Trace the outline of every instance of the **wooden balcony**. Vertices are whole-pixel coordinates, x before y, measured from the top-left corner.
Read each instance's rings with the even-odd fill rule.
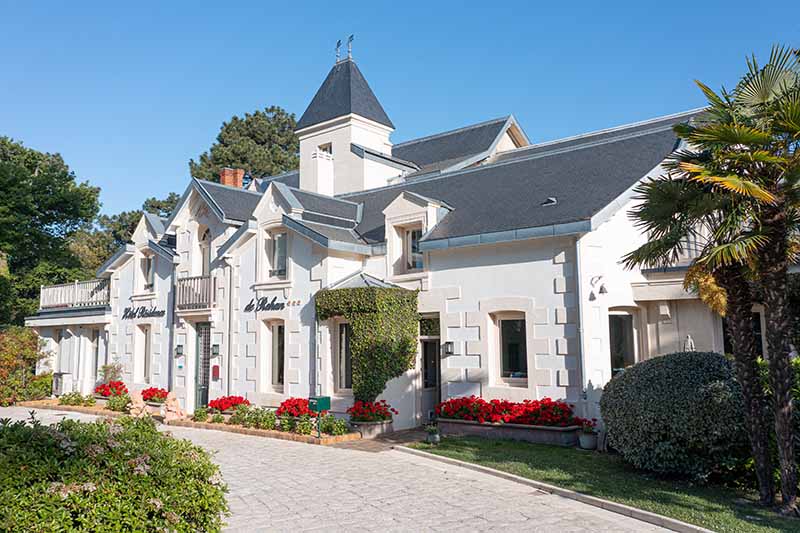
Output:
[[[204,309],[212,307],[215,302],[215,286],[214,279],[210,276],[193,276],[193,277],[178,278],[176,289],[176,305],[179,310]]]
[[[95,307],[108,305],[110,301],[110,288],[109,279],[96,279],[87,281],[76,281],[72,283],[47,286],[42,286],[40,292],[40,309]]]

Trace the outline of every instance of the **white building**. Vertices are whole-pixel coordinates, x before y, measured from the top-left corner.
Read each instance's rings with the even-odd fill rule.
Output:
[[[243,189],[243,172],[226,168],[218,184],[193,179],[168,221],[145,215],[131,241],[99,270],[99,280],[62,287],[43,287],[41,311],[27,320],[50,344],[61,391],[91,392],[99,364],[122,361],[129,387],[159,386],[172,388],[189,411],[215,397],[239,393],[257,404],[274,405],[291,396],[330,395],[336,413],[351,405],[347,327],[339,320],[318,321],[313,298],[320,289],[376,285],[419,289],[419,312],[427,321],[414,369],[390,382],[382,396],[400,411],[394,425],[399,428],[423,424],[440,398],[469,395],[517,400],[549,396],[575,402],[585,414],[595,413],[598,392],[614,370],[660,354],[681,350],[689,334],[698,350],[723,351],[722,321],[682,287],[682,265],[662,271],[624,270],[618,260],[646,240],[627,217],[636,183],[662,173],[661,163],[678,145],[671,126],[698,114],[689,112],[551,142],[532,145],[513,115],[398,144],[391,143],[394,127],[353,60],[336,63],[298,123],[300,169],[274,177],[254,180]]]

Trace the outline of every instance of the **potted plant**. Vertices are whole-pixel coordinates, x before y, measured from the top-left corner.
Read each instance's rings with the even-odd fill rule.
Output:
[[[128,395],[128,389],[122,381],[109,381],[109,382],[98,385],[94,390],[95,397],[99,399],[107,399],[113,396]]]
[[[385,433],[389,433],[393,431],[392,420],[393,414],[398,414],[398,411],[393,408],[384,400],[372,402],[367,402],[359,400],[354,403],[347,411],[352,426],[361,433],[362,437],[366,439],[374,438]]]
[[[434,424],[430,424],[425,426],[426,434],[426,442],[430,444],[434,444],[435,445],[440,443],[440,436],[438,426]]]
[[[581,449],[588,450],[594,450],[597,446],[597,434],[595,430],[597,422],[596,417],[591,419],[583,419],[582,424],[582,430],[579,436],[579,444]]]
[[[145,402],[146,403],[151,406],[159,407],[165,403],[168,393],[165,389],[154,387],[153,387],[142,390],[142,397]]]

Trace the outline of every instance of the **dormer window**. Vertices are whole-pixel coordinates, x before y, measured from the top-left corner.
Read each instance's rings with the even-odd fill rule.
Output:
[[[287,254],[287,234],[284,232],[271,233],[271,249],[270,262],[269,277],[282,279],[286,277]]]
[[[404,230],[403,240],[404,244],[403,253],[407,272],[414,272],[422,270],[423,266],[423,255],[420,249],[420,241],[422,237],[422,229],[418,227],[414,228],[408,228]]]
[[[332,143],[326,143],[318,146],[318,150],[319,152],[323,152],[328,154],[332,154]]]

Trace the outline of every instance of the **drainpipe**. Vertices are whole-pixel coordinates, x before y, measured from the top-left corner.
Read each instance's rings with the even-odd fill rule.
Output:
[[[168,391],[173,391],[174,383],[174,331],[176,323],[175,302],[176,285],[175,272],[175,264],[171,263],[169,290],[167,305],[170,314],[167,323],[169,328],[168,349]]]
[[[581,291],[583,274],[581,267],[582,265],[581,256],[580,235],[575,238],[576,260],[576,297],[578,306],[577,311],[577,331],[578,343],[581,353],[579,369],[580,373],[579,382],[581,385],[581,393],[586,411],[584,414],[588,413],[588,396],[586,388],[587,384],[585,378],[587,374],[586,365],[587,350],[584,341],[583,315],[584,309],[584,304]]]
[[[228,287],[227,291],[228,301],[228,313],[227,320],[228,324],[227,347],[226,380],[227,384],[226,385],[227,395],[231,395],[232,353],[233,312],[233,273],[234,267],[229,258],[225,258],[228,265]]]

